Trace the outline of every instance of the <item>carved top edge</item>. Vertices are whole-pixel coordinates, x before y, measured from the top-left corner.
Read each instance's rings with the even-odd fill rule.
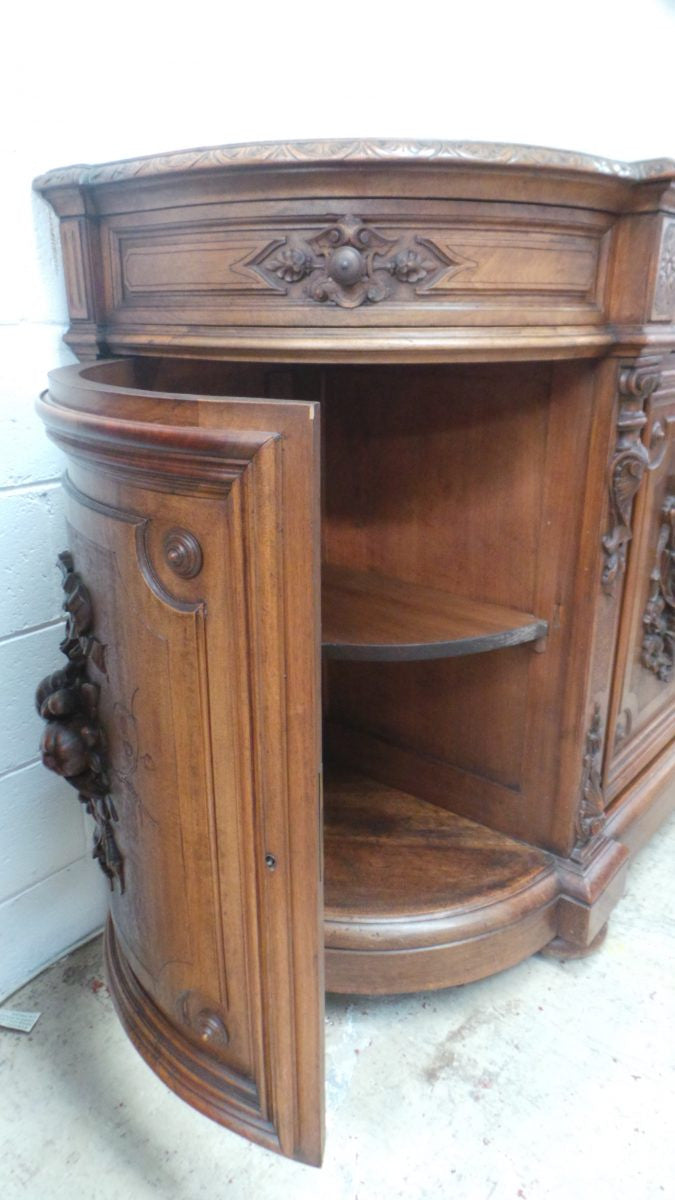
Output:
[[[247,143],[192,149],[95,165],[74,165],[49,171],[35,179],[33,187],[40,192],[67,186],[89,187],[133,179],[168,176],[190,172],[216,171],[225,168],[260,167],[272,164],[286,165],[367,164],[395,164],[435,162],[480,167],[513,167],[607,176],[633,182],[656,181],[675,181],[675,160],[665,158],[627,163],[588,154],[535,146],[481,142],[380,139],[339,139]]]

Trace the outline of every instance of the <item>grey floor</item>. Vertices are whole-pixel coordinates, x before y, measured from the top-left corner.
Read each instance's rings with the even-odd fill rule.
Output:
[[[322,1172],[290,1163],[219,1128],[174,1097],[137,1056],[118,1025],[102,978],[99,940],[56,964],[11,999],[12,1006],[43,1011],[32,1035],[0,1033],[0,1197],[4,1200],[142,1200],[159,1197],[169,1200],[304,1200],[307,1196],[324,1200],[493,1200],[648,1200],[675,1197],[674,981],[673,860],[675,853],[675,822],[669,823],[636,861],[603,949],[587,960],[563,964],[538,957],[488,980],[440,993],[384,1000],[327,998],[327,1154]]]

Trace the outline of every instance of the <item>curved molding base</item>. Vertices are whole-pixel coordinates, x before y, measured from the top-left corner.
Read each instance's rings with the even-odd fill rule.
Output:
[[[357,833],[342,825],[326,841],[325,967],[327,991],[350,994],[393,994],[439,989],[474,981],[514,965],[538,951],[558,959],[582,958],[600,948],[606,936],[608,918],[623,894],[630,857],[672,809],[675,798],[675,750],[670,750],[609,810],[605,834],[597,835],[577,857],[561,858],[503,837],[504,862],[509,864],[499,887],[490,892],[480,854],[482,836],[500,837],[473,824],[435,810],[437,820],[455,822],[454,845],[460,846],[465,866],[474,855],[474,893],[453,892],[451,853],[445,865],[446,892],[433,906],[409,880],[406,888],[401,862],[410,861],[411,845],[403,845],[399,862],[390,832],[377,853],[384,876],[398,880],[396,903],[390,898],[378,913],[376,904],[368,904],[368,888],[382,888],[382,876],[372,875]],[[345,904],[346,880],[340,881],[340,863],[346,863],[348,876],[361,896],[360,907]],[[520,855],[538,855],[538,867],[526,883],[525,876],[531,865]],[[394,792],[399,808],[406,797]],[[339,811],[344,814],[347,806],[342,796]]]
[[[115,934],[113,922],[109,916],[104,935],[104,958],[107,981],[117,1013],[128,1036],[145,1061],[167,1086],[198,1111],[230,1129],[270,1149],[280,1152],[280,1144],[274,1127],[264,1116],[259,1107],[257,1089],[253,1081],[237,1074],[215,1059],[211,1052],[202,1051],[173,1024],[155,1004],[136,978],[125,958]]]
[[[450,987],[484,978],[516,964],[540,950],[555,937],[557,925],[555,900],[544,901],[542,893],[538,891],[533,910],[525,913],[512,924],[506,922],[506,905],[500,913],[493,913],[494,927],[490,932],[456,940],[446,945],[431,945],[408,950],[373,950],[355,951],[326,948],[326,987],[329,992],[352,994],[402,994]]]

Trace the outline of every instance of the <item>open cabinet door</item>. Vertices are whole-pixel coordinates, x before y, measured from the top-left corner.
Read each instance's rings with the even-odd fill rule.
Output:
[[[323,1139],[323,949],[320,786],[318,406],[310,403],[177,394],[143,388],[144,364],[118,360],[56,370],[39,408],[51,436],[69,457],[66,485],[70,560],[65,562],[71,660],[86,713],[46,714],[52,739],[80,735],[87,771],[57,762],[97,819],[96,854],[111,883],[111,912],[106,938],[108,980],[117,1009],[132,1042],[160,1077],[186,1101],[224,1125],[282,1154],[319,1165]]]

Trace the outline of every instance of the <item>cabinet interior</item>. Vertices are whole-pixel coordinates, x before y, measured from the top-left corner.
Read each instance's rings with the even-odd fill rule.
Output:
[[[496,787],[517,798],[521,788],[532,657],[546,648],[547,615],[536,611],[552,367],[546,363],[389,366],[297,366],[147,358],[110,363],[106,382],[164,393],[320,401],[322,425],[321,495],[323,623],[322,683],[324,740],[325,882],[327,947],[348,921],[352,936],[360,920],[378,913],[395,927],[424,913],[436,919],[466,906],[487,904],[494,890],[511,891],[541,870],[544,855],[511,839],[506,805],[502,832],[482,823],[485,791]]]

